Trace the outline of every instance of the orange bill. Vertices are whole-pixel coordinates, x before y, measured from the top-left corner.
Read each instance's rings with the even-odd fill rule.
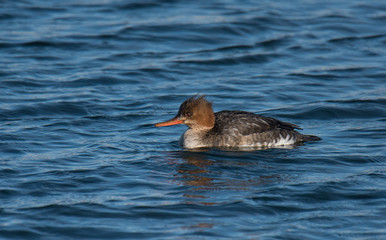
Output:
[[[168,121],[163,122],[155,124],[156,127],[171,126],[171,125],[182,124],[183,122],[184,121],[177,119],[179,118],[174,118]]]

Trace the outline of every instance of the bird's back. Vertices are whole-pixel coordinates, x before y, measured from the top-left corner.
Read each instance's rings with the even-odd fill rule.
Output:
[[[312,136],[310,135],[304,135],[296,131],[295,129],[301,129],[300,127],[294,124],[283,122],[273,118],[263,116],[249,112],[243,111],[222,111],[215,113],[215,120],[214,127],[205,135],[209,146],[215,146],[219,147],[223,146],[228,147],[269,147],[281,145],[287,145],[297,143],[295,142],[307,141],[306,136]]]

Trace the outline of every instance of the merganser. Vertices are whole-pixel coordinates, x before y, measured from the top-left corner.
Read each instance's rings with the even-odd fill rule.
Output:
[[[189,149],[207,147],[232,147],[241,148],[246,147],[265,148],[276,147],[286,145],[292,145],[300,142],[309,141],[318,141],[322,139],[313,135],[305,135],[298,132],[294,129],[302,129],[294,124],[280,121],[276,119],[259,115],[254,113],[243,111],[229,111],[227,110],[214,113],[210,102],[206,100],[205,96],[193,96],[182,103],[176,116],[170,120],[154,125],[158,127],[180,124],[185,124],[190,128],[180,137],[180,144],[185,148]]]

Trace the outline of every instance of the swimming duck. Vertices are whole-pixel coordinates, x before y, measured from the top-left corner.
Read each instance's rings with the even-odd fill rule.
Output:
[[[297,125],[272,118],[245,111],[231,111],[227,110],[214,113],[212,108],[212,104],[208,101],[205,96],[195,96],[188,99],[182,103],[176,116],[170,120],[154,125],[158,127],[180,124],[186,124],[188,128],[180,139],[180,143],[183,147],[188,149],[208,147],[247,147],[267,148],[291,145],[302,142],[309,141],[318,141],[322,139],[313,135],[308,135],[302,134],[294,129],[302,129]]]

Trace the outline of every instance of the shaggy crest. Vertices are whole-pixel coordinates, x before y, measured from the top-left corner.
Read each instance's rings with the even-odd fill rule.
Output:
[[[204,95],[197,95],[188,99],[182,103],[179,109],[177,117],[186,119],[185,122],[186,125],[191,128],[196,128],[200,126],[206,128],[212,128],[214,124],[215,118],[214,120],[214,115],[212,107],[212,103],[209,102]]]

